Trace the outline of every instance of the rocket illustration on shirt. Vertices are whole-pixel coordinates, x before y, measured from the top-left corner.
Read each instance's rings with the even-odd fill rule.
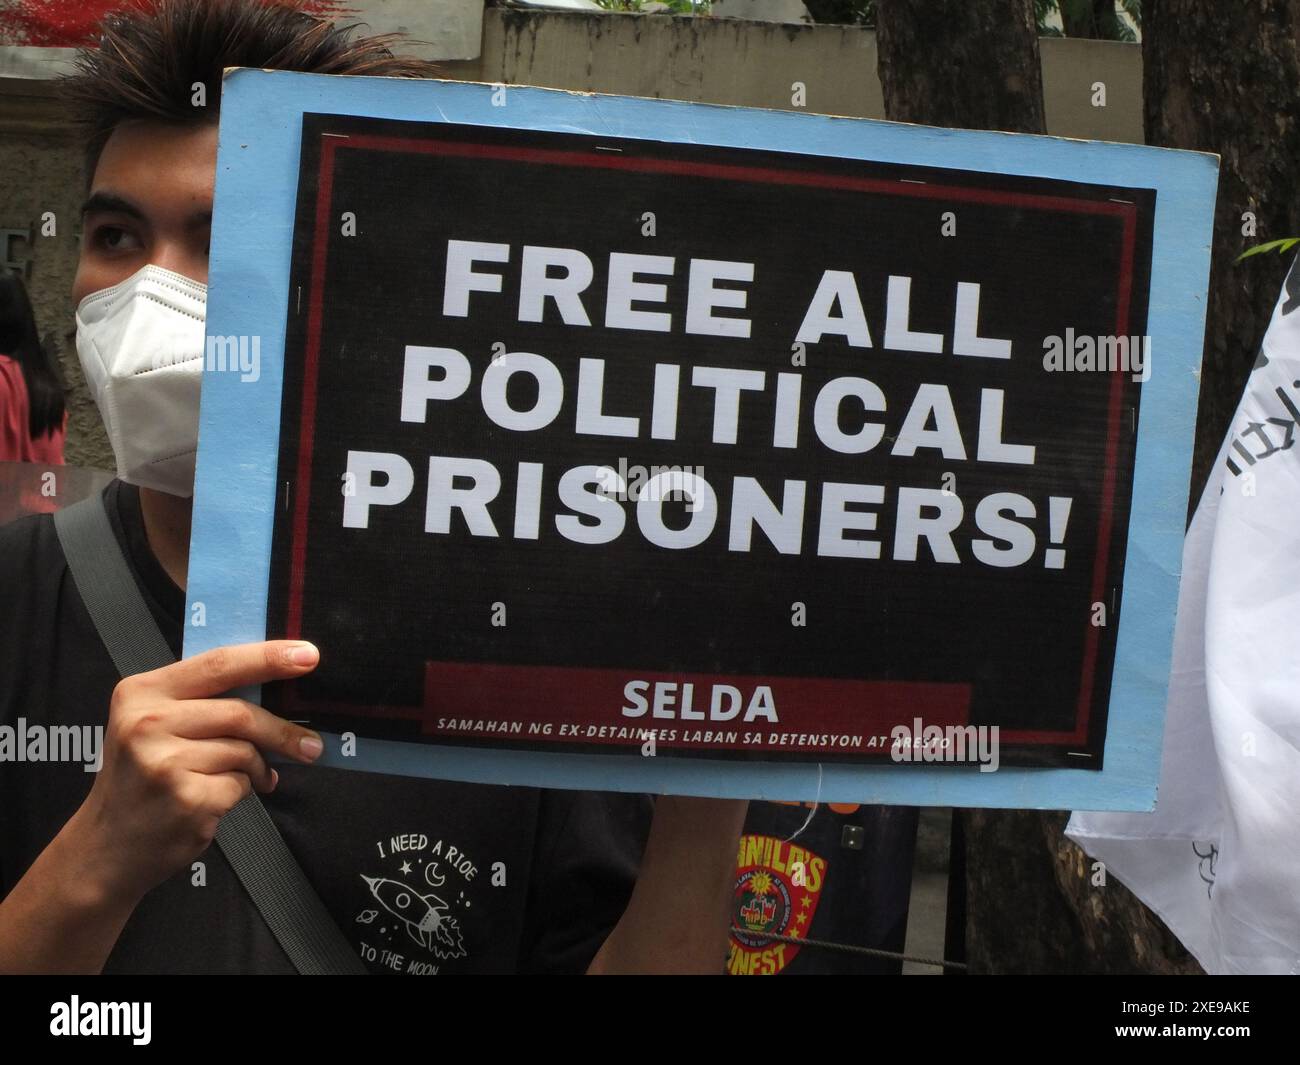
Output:
[[[368,877],[362,875],[372,895],[384,909],[403,922],[410,937],[426,949],[432,951],[440,958],[459,958],[465,954],[457,921],[448,915],[449,908],[445,902],[432,893],[421,895],[406,884],[388,878]]]

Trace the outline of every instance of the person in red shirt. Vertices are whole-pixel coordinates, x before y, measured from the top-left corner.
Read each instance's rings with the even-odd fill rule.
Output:
[[[10,461],[62,465],[67,416],[62,380],[57,366],[43,348],[38,337],[33,311],[21,278],[10,275],[0,277],[0,461]]]

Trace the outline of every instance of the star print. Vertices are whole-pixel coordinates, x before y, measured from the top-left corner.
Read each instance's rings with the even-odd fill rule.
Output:
[[[404,861],[400,867],[402,874],[409,874],[411,871],[411,867],[409,863]]]
[[[811,896],[806,896],[802,899],[801,904],[802,908],[809,908],[811,904]]]
[[[798,914],[797,920],[800,925],[806,923],[807,915],[803,914]]]

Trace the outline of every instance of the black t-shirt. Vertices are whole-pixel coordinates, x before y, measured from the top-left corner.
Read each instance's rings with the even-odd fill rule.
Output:
[[[345,935],[374,973],[582,972],[625,909],[654,809],[648,796],[473,785],[279,763],[280,785],[262,800],[293,853]],[[11,743],[21,743],[31,726],[103,726],[118,676],[75,587],[49,515],[26,517],[0,529],[0,725],[11,728]],[[202,869],[184,868],[149,893],[133,913],[107,962],[105,972],[293,972],[292,967],[217,846],[201,856]],[[95,778],[82,762],[0,761],[0,895],[6,895],[85,799]],[[184,598],[148,548],[136,488],[115,480],[104,491],[111,522],[149,606],[174,651],[180,653]]]

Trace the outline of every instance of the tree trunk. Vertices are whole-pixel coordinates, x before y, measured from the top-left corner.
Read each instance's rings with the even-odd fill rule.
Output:
[[[1202,370],[1191,505],[1195,504],[1237,404],[1279,292],[1290,257],[1263,254],[1236,265],[1233,260],[1250,245],[1300,234],[1300,0],[1242,0],[1228,5],[1197,0],[1149,0],[1144,6],[1143,36],[1145,131],[1147,144],[1213,152],[1221,156],[1204,359]],[[1245,212],[1253,213],[1255,235],[1250,235]]]
[[[967,959],[971,973],[982,974],[1200,974],[1202,969],[1165,925],[1115,878],[1095,883],[1092,860],[1063,835],[1068,812],[970,810],[955,812],[963,818],[967,844]]]
[[[1033,0],[986,0],[976,4],[965,0],[879,0],[877,7],[878,68],[887,118],[946,127],[1040,133],[1045,131],[1041,70]]]
[[[967,886],[966,949],[971,972],[1034,973],[1057,972],[1196,972],[1200,969],[1162,923],[1115,880],[1094,887],[1091,861],[1063,836],[1065,812],[973,810],[958,811],[966,841]],[[1040,66],[1032,0],[1003,0],[976,5],[959,0],[880,0],[878,8],[878,54],[887,118],[942,126],[1044,133]]]

